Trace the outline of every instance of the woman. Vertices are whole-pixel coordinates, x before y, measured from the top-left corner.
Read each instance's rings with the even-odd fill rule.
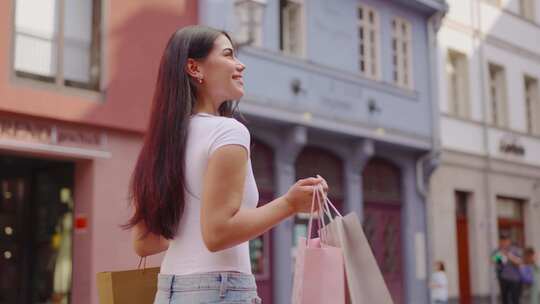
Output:
[[[437,261],[434,266],[434,271],[431,278],[431,282],[430,287],[432,290],[432,304],[444,304],[448,303],[448,282],[447,277],[445,271],[445,264],[441,261]]]
[[[147,256],[167,250],[161,266],[155,303],[260,303],[250,265],[248,241],[263,233],[290,216],[299,212],[310,212],[313,187],[322,187],[328,192],[327,184],[322,177],[302,179],[292,186],[286,194],[257,209],[258,193],[250,162],[250,134],[245,126],[231,117],[236,108],[231,101],[240,99],[244,93],[242,74],[246,67],[237,59],[231,38],[225,32],[202,26],[193,26],[177,30],[170,39],[161,60],[149,128],[132,179],[131,194],[135,212],[126,227],[133,227],[134,249],[139,256]]]

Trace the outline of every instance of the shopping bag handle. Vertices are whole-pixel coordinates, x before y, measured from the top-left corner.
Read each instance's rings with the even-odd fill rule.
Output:
[[[319,186],[319,190],[321,193],[324,200],[323,206],[325,207],[324,210],[325,213],[329,218],[331,221],[334,217],[332,214],[330,208],[331,207],[337,215],[337,216],[342,217],[341,213],[339,212],[335,206],[330,200],[324,191],[323,187],[321,186]]]
[[[146,269],[146,256],[141,256],[137,267],[137,270],[141,270],[141,263],[143,267],[142,269],[142,273],[143,275]]]
[[[317,213],[317,219],[318,224],[319,228],[319,236],[322,242],[325,242],[325,237],[320,234],[320,230],[325,226],[324,219],[324,214],[322,214],[323,206],[321,202],[321,199],[319,195],[319,190],[317,185],[313,189],[312,201],[308,226],[306,241],[306,247],[309,247],[309,241],[311,237],[313,226],[313,220],[314,214]],[[314,209],[315,205],[315,201],[317,201],[318,208],[317,212]]]

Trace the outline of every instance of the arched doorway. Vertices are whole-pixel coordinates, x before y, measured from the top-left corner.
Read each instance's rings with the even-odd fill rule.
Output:
[[[318,174],[326,179],[330,189],[328,196],[339,211],[343,211],[342,205],[344,200],[343,181],[343,165],[342,160],[330,152],[324,149],[313,147],[305,147],[298,156],[295,164],[296,174],[296,180],[309,177],[314,177]],[[309,219],[309,214],[298,214],[294,219],[293,243],[295,248],[298,237],[307,235],[307,226]]]
[[[272,303],[272,245],[271,230],[249,242],[252,270],[257,282],[258,293],[264,303]],[[274,154],[271,147],[257,140],[253,140],[251,152],[251,158],[252,166],[259,193],[259,207],[273,200],[275,196],[274,173]]]
[[[363,226],[365,233],[395,304],[403,303],[402,237],[401,236],[401,212],[402,208],[401,177],[400,169],[388,161],[378,158],[369,161],[363,172],[364,216]]]

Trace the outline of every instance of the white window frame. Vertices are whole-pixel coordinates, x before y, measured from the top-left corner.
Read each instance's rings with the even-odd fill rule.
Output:
[[[536,9],[535,5],[534,0],[519,0],[519,12],[522,17],[530,21],[535,21],[535,15]]]
[[[285,54],[300,57],[304,57],[305,53],[305,29],[304,14],[305,6],[303,0],[285,0],[285,7],[280,7],[281,24],[282,46],[282,50]],[[295,21],[296,25],[296,33],[293,34],[293,31],[290,31],[291,27],[289,15],[293,9],[298,9],[298,14]],[[293,38],[295,34],[297,37]]]
[[[373,8],[363,4],[359,4],[357,8],[358,42],[359,40],[358,51],[359,59],[358,68],[361,74],[366,77],[377,80],[380,79],[380,61],[380,27],[379,14]],[[362,11],[362,18],[360,18],[360,11]],[[371,21],[371,16],[373,16],[373,20]]]
[[[245,43],[252,46],[261,47],[263,43],[263,29],[264,13],[266,4],[266,0],[235,0],[233,5],[235,18],[235,38],[240,44]]]
[[[393,69],[392,76],[392,80],[397,86],[408,89],[412,89],[414,85],[413,73],[412,64],[413,66],[412,57],[412,24],[407,20],[400,17],[394,17],[391,24],[392,36],[391,49],[392,47],[392,65]]]
[[[540,135],[540,90],[539,83],[538,79],[527,75],[524,75],[524,90],[526,109],[526,116],[527,132],[533,135]]]
[[[64,23],[66,16],[66,2],[71,0],[56,0],[55,32],[51,41],[53,44],[53,56],[50,63],[54,65],[53,75],[44,75],[30,71],[18,70],[16,66],[16,62],[18,54],[17,49],[17,42],[18,36],[28,36],[38,39],[43,39],[31,33],[26,33],[17,29],[17,0],[14,0],[13,46],[12,59],[12,71],[16,77],[29,79],[51,83],[59,87],[68,87],[88,90],[99,91],[101,86],[102,60],[102,33],[104,29],[102,20],[103,16],[103,5],[102,0],[88,0],[92,2],[91,17],[91,40],[89,48],[90,63],[88,69],[90,80],[87,82],[83,82],[67,79],[64,61],[66,57],[64,51],[66,46],[73,47],[78,47],[77,41],[72,41],[66,38],[66,28]],[[96,25],[98,34],[94,33]],[[97,12],[97,16],[93,15]]]
[[[449,49],[447,53],[446,69],[447,83],[448,113],[466,119],[470,118],[469,86],[469,76],[467,55],[458,51],[451,49]]]
[[[506,128],[508,127],[508,109],[506,75],[505,70],[503,66],[495,63],[489,62],[488,65],[488,94],[490,102],[491,114],[491,123],[495,126]]]

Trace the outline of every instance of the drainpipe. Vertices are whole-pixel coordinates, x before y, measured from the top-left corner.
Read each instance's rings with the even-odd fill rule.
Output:
[[[416,163],[416,184],[418,193],[424,198],[425,204],[425,227],[427,275],[427,282],[431,281],[431,267],[433,258],[431,237],[429,221],[431,210],[429,187],[426,187],[427,181],[439,163],[441,146],[440,141],[439,96],[438,83],[437,54],[438,50],[437,33],[442,20],[447,10],[447,6],[445,11],[440,11],[434,14],[428,19],[427,26],[429,60],[428,97],[431,102],[432,144],[431,150],[419,158]],[[431,293],[428,287],[427,292],[428,301],[430,301]]]
[[[483,135],[483,141],[485,152],[486,166],[483,173],[484,179],[484,185],[487,219],[487,235],[488,245],[487,252],[490,253],[495,246],[496,240],[492,237],[495,235],[494,230],[494,226],[496,223],[496,217],[492,202],[491,185],[491,179],[490,174],[492,166],[492,158],[489,152],[489,131],[487,107],[488,102],[488,97],[486,93],[485,60],[484,45],[482,41],[482,31],[481,33],[482,18],[481,3],[476,1],[477,14],[478,18],[477,23],[477,34],[478,44],[480,76],[481,98],[482,111],[483,117],[482,121]],[[489,275],[488,273],[490,296],[490,300],[492,304],[497,304],[496,289],[496,281],[495,274],[491,267],[488,267]],[[471,5],[471,10],[474,10],[473,5]]]

